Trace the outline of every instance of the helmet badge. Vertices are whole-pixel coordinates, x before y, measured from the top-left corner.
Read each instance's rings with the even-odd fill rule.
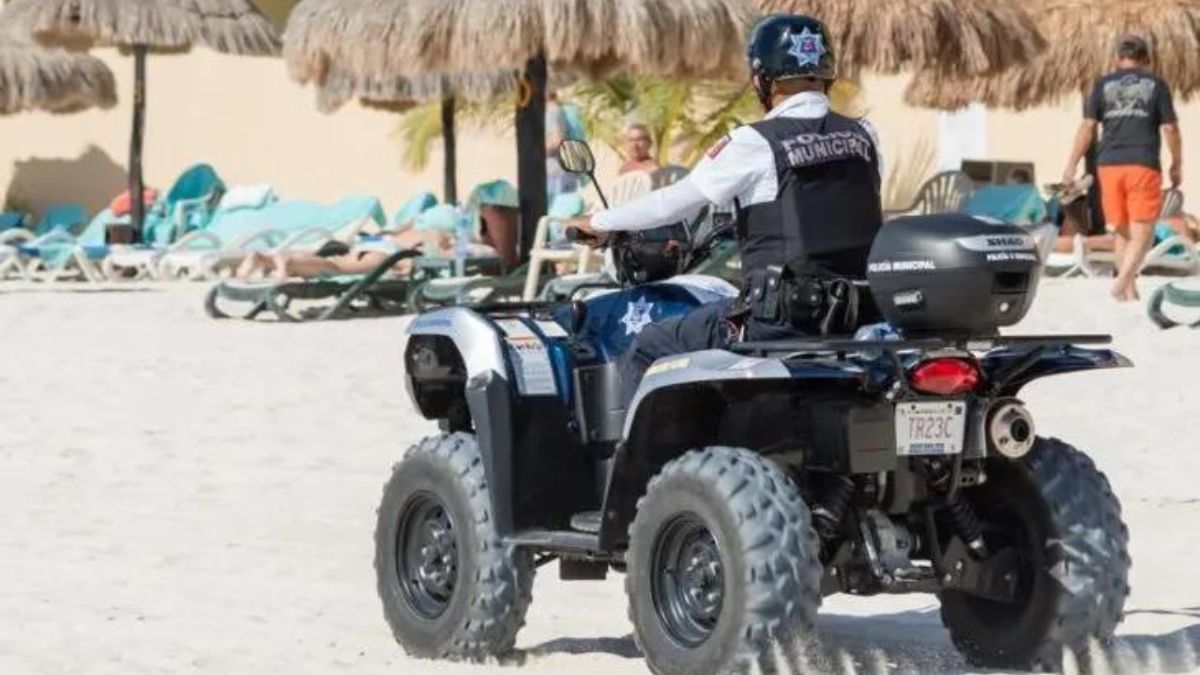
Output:
[[[811,66],[819,66],[822,58],[827,52],[822,35],[814,33],[807,27],[799,35],[791,35],[792,47],[788,50],[789,54],[796,57],[800,67]]]

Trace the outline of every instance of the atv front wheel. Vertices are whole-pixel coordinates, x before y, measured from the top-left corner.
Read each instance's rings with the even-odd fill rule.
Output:
[[[995,551],[1010,545],[1018,550],[1017,600],[1011,603],[992,601],[953,590],[941,593],[942,619],[956,647],[975,665],[990,668],[1057,671],[1063,667],[1063,655],[1069,651],[1080,662],[1087,660],[1089,641],[1105,642],[1121,620],[1128,591],[1129,557],[1127,550],[1127,529],[1121,518],[1121,508],[1108,482],[1089,457],[1056,439],[1039,439],[1031,452],[1023,460],[989,459],[986,483],[963,492],[981,520],[988,549]]]
[[[755,665],[769,672],[787,667],[773,662],[772,653],[788,655],[809,632],[820,604],[818,546],[808,509],[796,485],[770,461],[745,449],[711,448],[690,453],[666,465],[650,483],[630,528],[626,587],[635,635],[651,669],[660,675],[748,672]]]
[[[417,657],[480,660],[511,651],[530,602],[534,568],[528,552],[503,545],[495,530],[488,487],[474,437],[464,432],[429,438],[410,448],[385,487],[375,534],[377,586],[387,620],[397,640],[409,654]]]

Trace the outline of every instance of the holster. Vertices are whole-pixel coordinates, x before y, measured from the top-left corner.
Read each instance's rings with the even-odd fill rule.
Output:
[[[769,324],[789,326],[804,334],[824,336],[851,333],[858,327],[863,299],[868,293],[867,289],[855,280],[815,270],[799,272],[790,266],[777,267],[773,266],[761,271],[753,271],[747,275],[735,312]]]

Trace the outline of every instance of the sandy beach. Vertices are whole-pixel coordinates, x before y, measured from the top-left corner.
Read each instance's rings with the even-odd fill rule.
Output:
[[[209,320],[201,311],[202,286],[45,287],[17,283],[0,286],[0,580],[0,674],[114,673],[484,673],[491,667],[409,661],[391,638],[375,594],[371,535],[382,484],[404,448],[436,428],[412,413],[400,379],[404,318],[311,325],[257,325]],[[1199,431],[1200,334],[1184,329],[1162,333],[1148,323],[1140,306],[1111,304],[1103,280],[1047,281],[1020,332],[1111,332],[1136,369],[1075,375],[1036,383],[1025,396],[1043,434],[1058,436],[1089,451],[1114,484],[1131,531],[1132,591],[1112,673],[1187,672],[1200,667],[1200,577],[1194,573],[1200,541]],[[538,577],[527,625],[518,641],[520,665],[505,672],[645,673],[629,631],[621,579],[565,585],[550,565]],[[827,599],[819,630],[858,672],[967,673],[940,626],[934,597]]]

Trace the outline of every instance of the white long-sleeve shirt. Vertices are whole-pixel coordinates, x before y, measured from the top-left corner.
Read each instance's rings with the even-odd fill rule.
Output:
[[[623,205],[597,214],[591,222],[597,232],[632,231],[650,229],[678,222],[693,216],[708,204],[727,205],[737,200],[743,207],[777,200],[779,187],[774,155],[767,140],[750,126],[743,126],[736,129],[713,147],[688,176],[673,185],[657,190]],[[767,118],[782,117],[813,119],[827,116],[830,111],[829,99],[824,93],[804,92],[789,98],[768,113]],[[859,122],[871,137],[878,157],[879,143],[876,131],[865,119]]]

